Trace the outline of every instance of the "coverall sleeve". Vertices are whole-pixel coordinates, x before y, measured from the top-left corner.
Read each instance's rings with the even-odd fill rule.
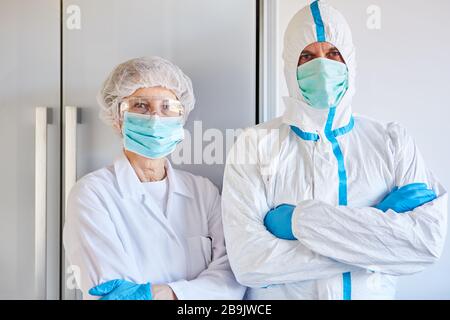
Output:
[[[224,300],[228,299],[239,300],[243,298],[246,288],[240,285],[237,281],[230,267],[226,251],[222,225],[220,195],[217,189],[212,183],[208,181],[207,189],[212,190],[212,205],[209,211],[208,224],[209,234],[212,240],[212,260],[207,269],[203,270],[194,280],[182,280],[170,283],[169,284],[179,300],[194,300],[201,299]]]
[[[230,263],[238,281],[242,284],[249,287],[263,287],[274,284],[284,284],[307,280],[326,278],[359,268],[343,264],[312,251],[297,241],[289,241],[276,238],[265,228],[263,218],[270,209],[267,204],[265,187],[256,157],[256,143],[255,135],[245,131],[238,139],[230,151],[225,169],[222,197],[222,209],[225,237]]]
[[[397,187],[416,182],[423,182],[433,189],[437,196],[435,200],[406,213],[399,214],[389,209],[384,213],[374,208],[354,208],[342,206],[338,207],[314,200],[305,201],[298,204],[293,214],[293,232],[299,242],[314,251],[347,264],[355,265],[367,269],[393,275],[404,275],[420,272],[439,258],[442,252],[445,241],[447,226],[447,192],[426,167],[423,159],[415,143],[402,127],[397,124],[390,124],[387,129],[395,162],[395,182]]]
[[[125,251],[119,236],[102,199],[96,189],[87,179],[83,177],[74,187],[71,191],[68,198],[66,218],[63,233],[63,239],[66,256],[71,266],[78,284],[83,294],[83,299],[99,299],[99,297],[89,295],[88,292],[91,288],[110,280],[123,279],[137,283],[137,268],[132,260]]]

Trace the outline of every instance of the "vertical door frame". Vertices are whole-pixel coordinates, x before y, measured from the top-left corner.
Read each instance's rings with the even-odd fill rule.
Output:
[[[277,53],[279,41],[278,40],[278,0],[258,0],[257,24],[258,40],[257,47],[259,52],[258,57],[259,62],[257,68],[259,75],[257,82],[259,89],[257,89],[257,123],[265,122],[274,118],[277,116],[277,108],[279,92],[278,85],[278,58]]]

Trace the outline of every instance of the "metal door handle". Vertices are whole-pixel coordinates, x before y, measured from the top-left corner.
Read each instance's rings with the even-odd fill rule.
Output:
[[[76,155],[77,133],[77,107],[69,106],[65,106],[65,118],[64,141],[64,190],[65,194],[64,201],[64,208],[66,208],[67,203],[67,199],[70,191],[76,182],[76,175],[77,159]]]
[[[68,196],[77,179],[77,140],[78,108],[73,106],[65,106],[64,111],[64,141],[63,145],[64,161],[63,165],[64,169],[63,183],[64,187],[63,220],[64,224],[66,220]],[[66,287],[68,286],[65,280],[62,284],[63,288],[62,292],[64,300],[73,300],[77,298],[76,291]],[[62,270],[63,278],[67,280],[65,276],[69,266],[64,250],[62,254],[63,268]]]
[[[47,136],[48,114],[49,109],[46,107],[37,107],[35,111],[35,252],[35,264],[34,268],[35,274],[35,293],[37,299],[46,299],[46,271],[47,267],[46,263],[47,259],[46,245],[47,231],[46,227],[47,225]]]

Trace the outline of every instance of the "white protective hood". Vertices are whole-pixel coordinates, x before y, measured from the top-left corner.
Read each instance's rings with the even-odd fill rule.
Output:
[[[297,127],[306,132],[323,132],[328,115],[329,110],[318,110],[311,107],[302,96],[297,81],[297,66],[301,52],[309,45],[316,42],[328,42],[334,45],[340,52],[346,63],[349,73],[349,87],[345,95],[337,107],[332,129],[340,128],[349,124],[352,115],[351,104],[355,89],[356,61],[351,31],[345,18],[335,9],[323,1],[314,1],[310,6],[306,6],[295,15],[290,22],[285,33],[283,55],[285,77],[290,97],[284,97],[286,109],[283,118],[283,122]],[[323,31],[324,37],[319,34]],[[320,26],[322,20],[323,28]]]

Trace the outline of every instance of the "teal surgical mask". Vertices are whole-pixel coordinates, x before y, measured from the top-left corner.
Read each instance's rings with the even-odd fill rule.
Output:
[[[155,159],[161,158],[166,156],[173,152],[178,144],[184,139],[183,117],[163,117],[125,112],[122,128],[125,149],[145,157]]]
[[[325,58],[318,58],[299,66],[297,70],[297,79],[300,90],[303,96],[310,106],[317,109],[327,109],[333,107],[337,107],[348,88],[348,71],[347,66],[343,63]]]

